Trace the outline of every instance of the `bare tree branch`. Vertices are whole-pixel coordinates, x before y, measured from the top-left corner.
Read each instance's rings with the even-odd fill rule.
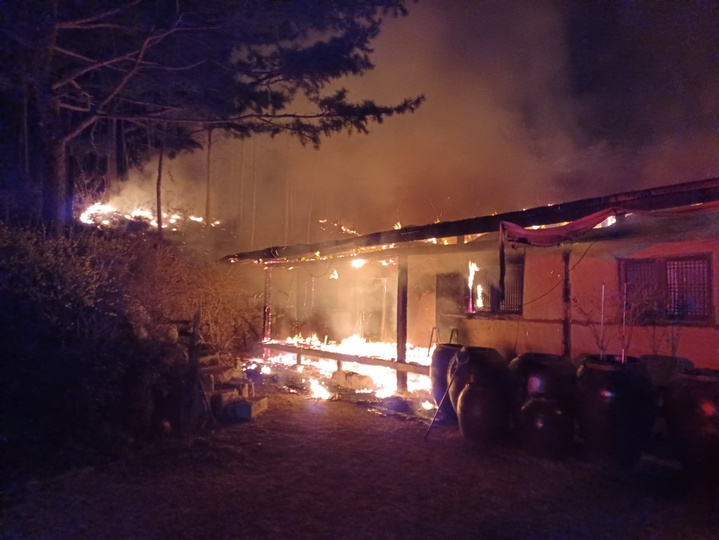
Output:
[[[71,21],[58,22],[56,26],[60,29],[87,29],[96,28],[96,26],[92,26],[93,23],[111,17],[129,9],[145,1],[146,0],[132,0],[124,5],[114,9],[106,11],[84,18]]]

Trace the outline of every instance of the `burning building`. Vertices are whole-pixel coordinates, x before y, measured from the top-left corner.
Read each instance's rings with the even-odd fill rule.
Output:
[[[719,368],[719,341],[715,307],[719,301],[719,283],[713,268],[719,253],[719,179],[709,179],[462,220],[395,229],[336,241],[277,247],[226,256],[226,262],[259,264],[265,271],[265,350],[327,361],[341,370],[348,363],[377,366],[396,371],[397,390],[408,390],[408,378],[427,379],[431,347],[440,341],[496,348],[508,359],[526,352],[558,354],[573,358],[583,354],[660,355],[689,358],[697,367]],[[382,344],[382,350],[371,351],[372,344]]]

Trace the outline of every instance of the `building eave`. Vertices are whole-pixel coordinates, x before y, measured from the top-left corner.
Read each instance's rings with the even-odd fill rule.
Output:
[[[523,227],[542,226],[573,221],[600,211],[618,207],[622,212],[663,210],[711,202],[719,201],[719,177],[703,180],[619,193],[606,196],[583,199],[528,209],[475,217],[461,220],[434,223],[422,226],[412,226],[394,230],[377,232],[351,238],[308,244],[298,244],[286,246],[273,246],[258,250],[227,255],[220,260],[225,262],[254,261],[264,265],[291,264],[316,261],[331,257],[351,254],[363,250],[378,252],[391,251],[398,245],[434,239],[461,238],[467,236],[499,231],[500,222],[507,221]],[[445,245],[418,247],[421,250],[447,249]],[[453,245],[463,245],[461,240]]]

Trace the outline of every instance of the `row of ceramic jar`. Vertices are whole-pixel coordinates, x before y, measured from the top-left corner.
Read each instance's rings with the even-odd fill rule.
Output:
[[[523,354],[509,362],[493,348],[440,344],[434,349],[430,370],[434,398],[440,407],[438,414],[448,420],[456,415],[463,436],[484,446],[503,441],[513,430],[526,450],[533,455],[561,458],[570,454],[578,437],[590,455],[607,458],[621,465],[632,465],[649,445],[657,416],[663,415],[684,466],[694,471],[719,473],[719,371],[687,369],[675,372],[659,385],[650,372],[651,364],[647,359],[586,356],[573,361],[558,355],[533,353]]]

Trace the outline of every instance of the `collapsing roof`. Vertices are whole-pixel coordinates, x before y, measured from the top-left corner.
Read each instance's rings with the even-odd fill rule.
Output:
[[[528,227],[543,226],[584,220],[589,223],[599,216],[622,215],[627,213],[675,209],[719,201],[719,177],[702,180],[579,200],[523,210],[477,217],[454,221],[439,222],[423,226],[412,226],[394,230],[378,232],[346,239],[309,244],[298,244],[290,246],[273,246],[264,249],[227,255],[222,260],[226,262],[236,262],[244,260],[256,261],[266,265],[312,261],[355,252],[361,249],[378,249],[408,242],[466,236],[503,230],[507,232],[510,241],[522,241],[523,236],[526,243],[530,243],[527,233],[519,230]],[[574,232],[586,230],[577,225]]]

